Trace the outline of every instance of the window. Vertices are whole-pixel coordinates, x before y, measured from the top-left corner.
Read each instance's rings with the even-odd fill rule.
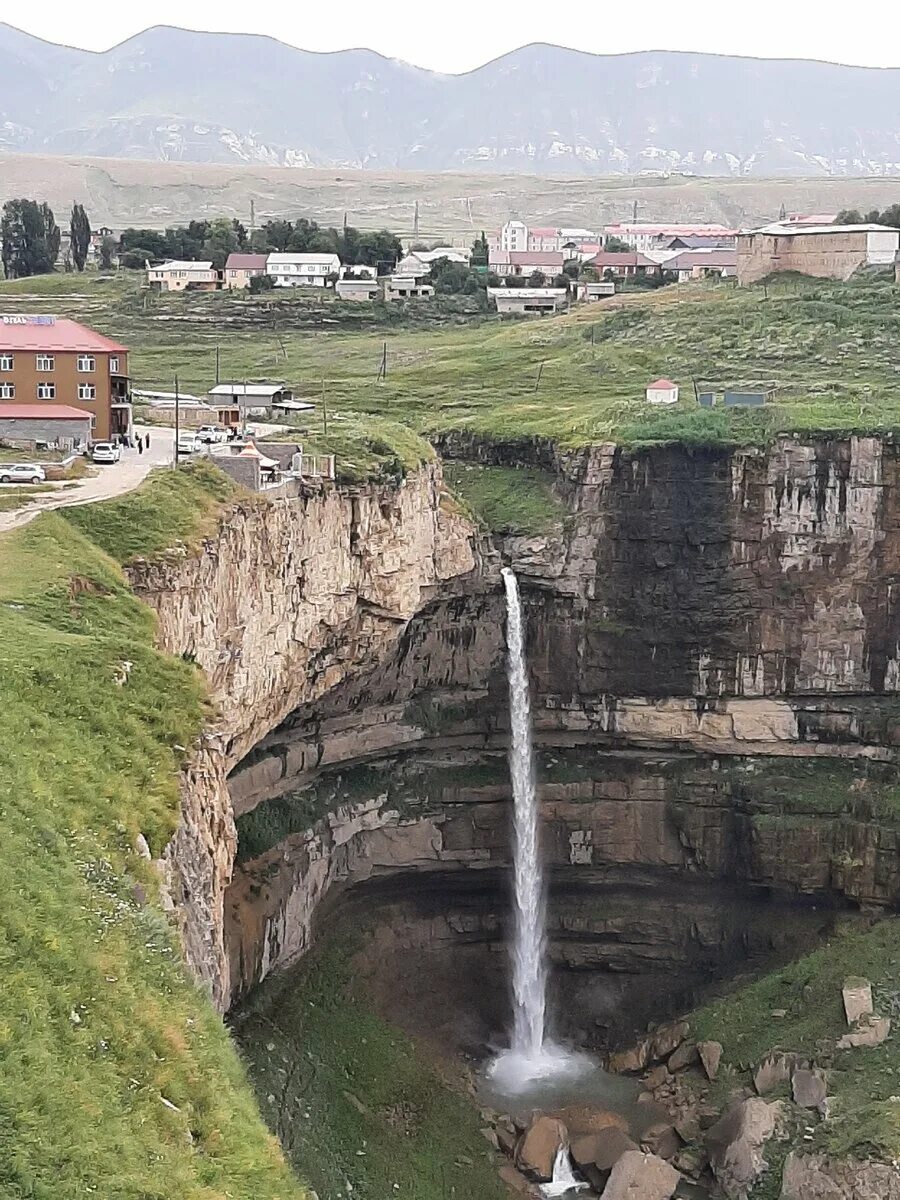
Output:
[[[95,368],[95,360],[94,356],[88,355],[79,355],[77,361],[77,371],[85,373],[94,372]]]
[[[48,400],[55,399],[56,393],[56,387],[54,383],[42,382],[37,385],[37,399]]]
[[[11,383],[0,383],[0,399],[6,400],[15,398],[15,385]]]
[[[11,354],[0,354],[0,371],[12,371],[14,366],[14,356]]]
[[[109,366],[110,372],[114,374],[119,372],[119,356],[111,356],[109,362]]]
[[[55,359],[53,355],[39,354],[36,357],[36,369],[39,371],[53,371],[55,368]]]
[[[91,384],[78,384],[78,400],[94,400],[96,397],[96,387]]]

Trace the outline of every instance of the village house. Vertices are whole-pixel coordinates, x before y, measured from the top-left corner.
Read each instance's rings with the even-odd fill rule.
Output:
[[[224,282],[226,289],[249,289],[251,279],[264,276],[267,272],[267,255],[263,254],[239,253],[231,253],[226,261],[224,272]]]
[[[434,296],[434,287],[420,276],[404,276],[396,274],[390,277],[385,286],[385,300],[392,301],[407,299],[426,299]]]
[[[434,262],[443,258],[455,264],[468,265],[472,254],[468,249],[449,247],[438,247],[431,250],[410,251],[397,265],[396,274],[401,275],[424,275],[429,273]]]
[[[295,407],[292,389],[283,382],[266,382],[258,383],[236,382],[224,382],[214,386],[208,393],[208,403],[218,409],[237,409],[240,419],[249,416],[265,416],[278,407],[286,411]],[[313,404],[301,405],[302,408],[312,408]]]
[[[530,276],[536,272],[541,272],[546,278],[552,278],[561,273],[565,261],[562,251],[492,251],[489,258],[489,270],[500,277]]]
[[[36,404],[17,404],[0,402],[0,441],[7,447],[23,450],[51,448],[67,451],[84,449],[93,438],[93,415],[85,410],[66,405]]]
[[[544,315],[556,313],[566,306],[568,293],[566,288],[487,288],[489,300],[493,301],[500,315]]]
[[[341,261],[337,254],[324,252],[308,253],[277,252],[269,254],[267,260],[267,273],[272,277],[276,287],[325,287],[331,279],[339,277],[341,269]]]
[[[669,240],[680,237],[714,237],[722,239],[734,239],[739,231],[717,224],[657,224],[642,222],[634,222],[609,225],[605,230],[606,238],[615,237],[638,251],[645,251],[660,247]]]
[[[355,279],[351,280],[345,279],[339,280],[335,285],[335,291],[338,298],[344,300],[360,302],[371,302],[377,299],[382,291],[377,279],[370,278],[361,280]]]
[[[725,278],[733,278],[737,271],[737,249],[719,248],[705,248],[684,251],[662,263],[664,271],[676,273],[679,282],[712,277]]]
[[[48,424],[48,435],[40,440],[55,442],[57,438],[50,436],[54,422],[74,420],[71,415],[50,411],[63,406],[90,413],[93,441],[131,432],[132,416],[128,369],[128,350],[118,343],[72,320],[45,315],[28,316],[13,314],[0,317],[0,414],[7,403],[39,410]],[[57,433],[66,437],[67,426],[59,426]]]
[[[740,235],[737,240],[737,278],[741,285],[750,284],[778,272],[795,272],[811,276],[847,280],[862,266],[893,266],[900,242],[900,230],[876,224],[807,226],[799,224],[777,223]]]
[[[603,279],[633,277],[639,275],[660,275],[661,267],[659,263],[637,251],[610,251],[604,250],[588,260],[585,265],[594,268]]]
[[[220,273],[215,269],[211,261],[201,262],[186,260],[171,260],[155,266],[147,265],[147,283],[151,288],[161,291],[181,291],[188,290],[211,291],[218,290],[221,285]]]

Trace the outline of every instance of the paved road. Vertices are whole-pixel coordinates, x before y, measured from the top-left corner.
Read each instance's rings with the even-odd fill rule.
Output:
[[[24,508],[0,514],[0,531],[16,528],[27,523],[42,512],[62,507],[91,503],[124,494],[138,486],[154,467],[173,464],[174,450],[174,430],[160,427],[146,428],[136,427],[136,433],[150,436],[150,449],[141,454],[135,449],[124,448],[119,464],[95,465],[96,475],[78,482],[76,486],[48,493],[40,493]],[[22,453],[23,460],[27,460],[27,452]]]

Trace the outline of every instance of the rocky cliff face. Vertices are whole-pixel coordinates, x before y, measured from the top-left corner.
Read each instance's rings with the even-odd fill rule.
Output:
[[[892,443],[869,438],[807,443],[784,437],[767,452],[664,449],[631,455],[606,445],[564,456],[547,446],[529,446],[524,456],[553,470],[570,514],[564,534],[548,540],[511,539],[501,548],[519,572],[527,604],[536,740],[546,751],[595,757],[574,779],[544,784],[545,842],[550,859],[569,874],[618,868],[702,877],[869,905],[895,905],[899,892],[893,775],[900,725],[896,590],[900,547],[898,452]],[[318,905],[330,889],[392,872],[500,868],[508,862],[508,795],[502,783],[489,795],[464,772],[502,751],[506,735],[502,600],[493,575],[425,604],[379,663],[338,683],[313,705],[299,704],[233,771],[229,783],[235,811],[248,832],[268,820],[275,838],[256,858],[245,856],[229,896],[229,950],[236,994],[307,948]],[[406,789],[399,804],[390,780],[413,761],[439,776],[442,757],[463,769],[463,783],[436,796]],[[524,450],[470,441],[447,444],[444,452],[506,463]],[[366,779],[352,773],[364,762],[379,768]]]
[[[171,653],[189,656],[205,671],[216,716],[184,780],[182,824],[166,855],[171,894],[182,919],[188,963],[221,1004],[228,990],[222,935],[223,900],[236,846],[233,813],[225,776],[233,765],[298,705],[313,702],[340,683],[378,663],[415,614],[436,592],[449,592],[476,567],[476,539],[472,528],[442,491],[439,467],[428,465],[397,486],[371,487],[345,493],[325,484],[295,500],[242,502],[231,509],[198,554],[133,565],[129,573],[135,592],[158,611],[160,644]]]

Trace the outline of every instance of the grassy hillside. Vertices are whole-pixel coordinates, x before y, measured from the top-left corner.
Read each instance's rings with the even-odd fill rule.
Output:
[[[52,310],[76,314],[133,346],[132,370],[136,385],[169,389],[177,371],[182,388],[201,395],[213,384],[217,344],[222,378],[284,378],[319,408],[298,426],[320,449],[337,448],[354,429],[370,429],[373,419],[404,425],[423,434],[463,428],[505,437],[544,435],[570,446],[611,438],[632,445],[671,440],[700,444],[762,441],[784,430],[831,432],[892,430],[900,427],[900,395],[896,387],[895,345],[900,323],[900,289],[890,280],[864,276],[847,284],[786,277],[764,288],[735,289],[728,284],[675,286],[577,309],[571,316],[509,324],[497,320],[438,329],[348,330],[325,315],[314,332],[305,327],[304,297],[293,298],[270,310],[268,300],[213,295],[145,298],[132,277],[99,283],[96,276],[69,283],[68,295],[57,277],[24,293],[25,283],[0,286],[0,304],[21,311]],[[764,388],[773,390],[774,402],[762,410],[701,410],[694,400],[693,383],[700,388]],[[663,410],[648,408],[642,395],[647,382],[664,373],[683,385],[680,404]],[[386,380],[377,380],[385,341],[388,367]],[[322,415],[323,396],[328,418],[327,438]]]
[[[152,615],[128,591],[119,568],[87,533],[107,538],[95,505],[89,522],[50,513],[0,540],[0,814],[0,966],[0,1195],[11,1200],[59,1200],[94,1195],[126,1200],[221,1200],[227,1196],[299,1200],[305,1193],[290,1175],[262,1122],[222,1023],[182,970],[171,929],[156,904],[156,874],[134,849],[139,832],[157,856],[175,828],[178,810],[177,769],[200,726],[204,703],[199,676],[190,665],[155,652]],[[121,525],[159,516],[155,541],[191,537],[193,521],[171,502],[176,493],[208,510],[222,499],[204,477],[189,472],[152,481],[119,507]],[[108,547],[122,556],[129,548],[117,538]]]

